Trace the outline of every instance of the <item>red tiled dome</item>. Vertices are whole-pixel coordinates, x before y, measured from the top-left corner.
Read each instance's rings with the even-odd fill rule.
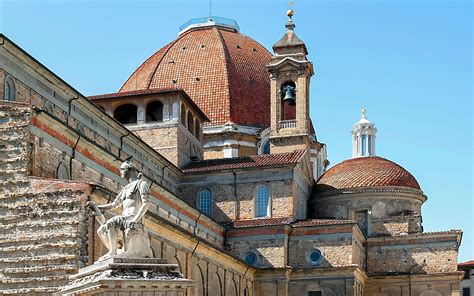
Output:
[[[406,187],[422,190],[414,177],[409,172],[399,165],[389,160],[379,157],[360,157],[344,161],[336,165],[327,171],[318,181],[316,185],[316,192],[325,192],[335,190],[360,187],[395,186]]]
[[[176,39],[161,49],[144,62],[128,79],[121,88],[119,92],[124,92],[147,89],[157,89],[178,87],[183,89],[211,120],[211,124],[223,124],[231,122],[243,125],[260,126],[269,126],[270,110],[270,97],[269,74],[266,67],[270,60],[272,54],[256,41],[233,30],[217,26],[190,29],[183,33]]]

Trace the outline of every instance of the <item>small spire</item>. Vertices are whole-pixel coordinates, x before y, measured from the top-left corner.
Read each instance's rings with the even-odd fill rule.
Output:
[[[366,119],[366,115],[367,111],[365,108],[361,110],[363,120],[364,119]]]

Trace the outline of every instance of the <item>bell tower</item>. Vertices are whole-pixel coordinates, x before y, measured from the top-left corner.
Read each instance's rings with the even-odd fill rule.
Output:
[[[302,40],[298,38],[294,31],[295,25],[292,20],[294,12],[291,8],[287,13],[288,17],[285,34],[273,47],[274,53],[268,66],[271,79],[270,83],[271,91],[271,127],[269,139],[271,144],[271,153],[278,153],[289,152],[299,149],[309,149],[311,142],[311,125],[309,113],[309,89],[310,79],[313,74],[313,66],[311,62],[307,60],[307,49],[305,44]]]

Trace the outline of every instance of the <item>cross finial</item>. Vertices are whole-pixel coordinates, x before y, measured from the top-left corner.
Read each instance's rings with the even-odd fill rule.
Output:
[[[293,1],[289,1],[288,3],[290,6],[290,10],[292,10],[294,2]]]
[[[366,115],[367,111],[365,108],[361,110],[362,116],[362,118],[366,118]]]

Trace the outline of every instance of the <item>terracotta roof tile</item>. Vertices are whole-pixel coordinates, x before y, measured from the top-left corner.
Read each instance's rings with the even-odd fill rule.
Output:
[[[335,190],[359,187],[386,186],[396,186],[407,187],[421,190],[417,181],[409,172],[399,165],[389,160],[379,157],[360,157],[347,160],[340,163],[330,169],[319,179],[315,188],[316,192],[325,192]]]
[[[466,262],[460,263],[457,265],[460,267],[474,267],[474,260],[471,260]]]
[[[182,88],[211,120],[211,124],[224,124],[228,122],[232,122],[243,125],[268,126],[270,114],[270,97],[269,74],[266,67],[270,60],[271,56],[270,52],[254,40],[237,32],[215,27],[194,29],[181,34],[178,38],[161,49],[142,64],[129,78],[119,90],[125,92],[144,89],[165,88]]]
[[[260,155],[248,156],[233,158],[211,159],[207,160],[191,162],[181,170],[186,173],[197,173],[233,169],[259,167],[266,167],[297,163],[298,163],[307,150],[296,150],[296,151],[287,153],[264,155]]]
[[[243,228],[260,227],[267,226],[290,225],[296,228],[301,227],[322,226],[348,224],[354,224],[358,222],[351,220],[327,219],[313,219],[301,220],[293,221],[293,217],[285,217],[283,218],[271,218],[263,219],[241,220],[233,221],[231,225],[232,228]]]
[[[356,224],[357,222],[353,220],[332,219],[310,219],[306,220],[301,220],[296,222],[292,224],[294,228],[295,227],[307,227],[325,225],[331,225],[352,224]]]

